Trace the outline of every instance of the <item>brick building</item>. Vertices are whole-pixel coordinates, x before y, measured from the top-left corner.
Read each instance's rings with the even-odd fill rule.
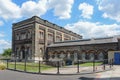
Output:
[[[82,40],[82,36],[72,32],[72,31],[67,30],[64,28],[50,22],[46,20],[44,20],[36,16],[33,16],[33,17],[22,21],[17,23],[14,23],[12,29],[12,49],[13,53],[12,56],[18,58],[16,59],[25,60],[23,59],[32,60],[41,60],[45,59],[53,61],[60,60],[66,61],[69,60],[73,62],[73,63],[77,61],[78,60],[99,60],[108,59],[108,51],[116,51],[120,50],[120,36],[109,37],[101,38],[83,39]]]
[[[50,22],[46,20],[44,20],[36,16],[33,16],[33,17],[22,21],[17,23],[14,23],[12,29],[12,48],[13,54],[11,55],[17,57],[17,59],[21,59],[22,60],[26,58],[26,59],[43,60],[43,57],[44,59],[47,53],[46,51],[47,46],[56,42],[68,41],[73,40],[77,40],[82,39],[82,36],[72,32],[72,31],[67,30],[64,28]]]

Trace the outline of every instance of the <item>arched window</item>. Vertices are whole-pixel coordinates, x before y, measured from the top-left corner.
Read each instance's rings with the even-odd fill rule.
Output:
[[[94,54],[95,60],[98,60],[98,54],[96,54],[98,53]]]
[[[40,39],[44,39],[44,32],[42,31],[39,32],[40,36],[39,35]]]
[[[55,57],[55,55],[53,53],[52,56],[53,60]]]
[[[40,54],[38,55],[43,56],[43,51],[41,47],[39,52]]]
[[[91,59],[90,58],[90,54],[88,53],[86,53],[85,58],[87,60]]]
[[[30,39],[32,35],[30,31],[28,31],[27,35],[29,36],[26,38]]]
[[[80,54],[82,53],[78,54],[78,60],[82,60],[82,54]]]
[[[60,54],[57,54],[57,58],[60,58]]]
[[[16,34],[16,40],[19,40],[19,34]]]
[[[74,54],[70,54],[70,59],[74,60],[72,59],[74,59]]]
[[[99,54],[99,59],[102,60],[103,60],[104,57],[102,52],[100,53]]]

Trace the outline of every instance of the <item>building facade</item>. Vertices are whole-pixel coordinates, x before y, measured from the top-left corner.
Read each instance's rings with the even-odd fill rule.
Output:
[[[37,60],[41,60],[45,59],[47,53],[47,49],[48,45],[52,44],[56,42],[60,42],[73,40],[77,40],[82,39],[82,36],[65,29],[65,28],[59,26],[55,24],[51,23],[46,20],[44,20],[36,16],[33,16],[33,17],[17,23],[14,23],[12,27],[12,49],[13,53],[12,56],[22,60],[26,59],[30,60],[31,59]]]
[[[57,42],[54,44],[49,45],[48,48],[48,59],[51,61],[61,60],[65,62],[68,61],[72,61],[72,63],[74,63],[78,61],[79,60],[85,61],[88,60],[88,61],[99,60],[108,59],[108,52],[111,51],[118,51],[120,48],[120,36],[115,36],[113,37],[100,38],[88,39],[84,39],[71,41]]]
[[[12,29],[12,48],[13,54],[11,55],[15,58],[22,60],[26,59],[29,60],[46,60],[54,61],[61,60],[65,62],[69,60],[70,62],[71,60],[73,64],[74,63],[78,60],[99,60],[108,59],[108,51],[116,51],[120,50],[120,36],[109,37],[103,38],[83,39],[82,40],[82,36],[65,29],[62,27],[58,26],[55,24],[51,23],[36,16],[33,16],[33,17],[17,23],[14,23]]]

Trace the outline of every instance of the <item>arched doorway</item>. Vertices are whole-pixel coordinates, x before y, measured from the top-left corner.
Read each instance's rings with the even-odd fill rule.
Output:
[[[26,58],[25,47],[23,45],[21,48],[21,59],[25,59]]]

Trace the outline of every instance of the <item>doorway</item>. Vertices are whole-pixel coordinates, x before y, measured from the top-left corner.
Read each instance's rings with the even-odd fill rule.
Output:
[[[114,64],[120,64],[120,52],[115,52],[114,55]]]

